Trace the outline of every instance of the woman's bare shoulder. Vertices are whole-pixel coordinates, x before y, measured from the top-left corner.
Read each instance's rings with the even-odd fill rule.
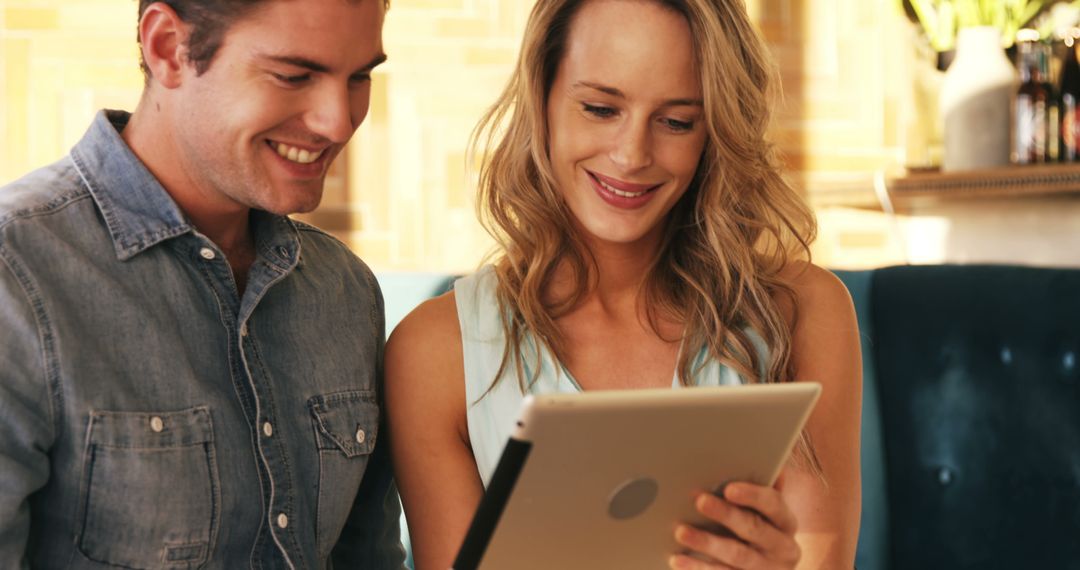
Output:
[[[408,347],[409,353],[413,350],[438,348],[450,343],[456,339],[459,347],[461,338],[454,292],[450,291],[439,296],[426,300],[411,311],[394,329],[387,344],[388,351],[401,345]]]
[[[387,414],[395,475],[412,534],[417,567],[436,567],[432,560],[450,558],[466,532],[469,519],[483,491],[469,442],[461,335],[454,292],[450,292],[421,303],[396,326],[387,344],[385,374]]]
[[[822,561],[850,560],[857,537],[860,506],[859,442],[862,390],[860,341],[855,313],[850,295],[840,279],[825,269],[806,262],[798,262],[785,268],[780,275],[793,291],[796,310],[792,324],[791,361],[795,381],[811,381],[821,384],[821,395],[806,426],[828,487],[822,485],[822,479],[802,470],[789,470],[790,477],[786,479],[785,495],[792,504],[801,528],[814,530],[801,536],[805,564],[815,567],[834,565]],[[787,295],[779,295],[778,302],[782,305],[792,298]]]
[[[388,389],[401,391],[410,386],[425,390],[435,388],[440,385],[452,390],[463,390],[463,363],[461,335],[454,292],[452,291],[421,303],[414,309],[394,328],[386,346],[386,372]],[[451,381],[432,384],[432,378],[448,379]]]
[[[833,273],[812,263],[800,260],[791,262],[780,271],[779,276],[791,288],[797,308],[798,320],[826,321],[836,324],[854,324],[854,309],[851,297],[843,282]],[[785,314],[790,317],[796,314],[791,305],[791,298],[787,295],[778,295],[777,300]]]
[[[781,270],[780,275],[783,279],[792,285],[795,290],[800,296],[833,298],[837,297],[850,299],[846,288],[841,280],[833,273],[815,264],[805,261],[795,261],[790,263]]]

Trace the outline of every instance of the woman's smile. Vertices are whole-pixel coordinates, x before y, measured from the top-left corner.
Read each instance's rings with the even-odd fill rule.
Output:
[[[662,187],[662,184],[640,184],[630,183],[587,170],[585,171],[597,194],[607,203],[618,208],[631,209],[639,208],[645,205],[657,194],[656,190]]]

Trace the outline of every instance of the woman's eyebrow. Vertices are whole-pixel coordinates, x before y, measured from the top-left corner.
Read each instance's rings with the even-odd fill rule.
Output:
[[[617,88],[592,81],[578,81],[571,86],[571,89],[592,89],[619,98],[626,99],[625,94]],[[664,107],[679,106],[691,106],[704,107],[703,99],[689,98],[675,98],[664,100],[660,105]]]

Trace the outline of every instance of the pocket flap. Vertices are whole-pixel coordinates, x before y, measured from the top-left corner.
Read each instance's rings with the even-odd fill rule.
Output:
[[[348,457],[371,454],[377,438],[379,410],[373,391],[346,391],[310,398],[309,405],[320,435],[320,449],[331,449],[323,441],[328,441]]]
[[[213,441],[210,413],[208,407],[202,406],[185,410],[169,412],[122,412],[94,410],[90,412],[89,438],[91,444],[113,447],[128,448],[171,448],[205,444]]]

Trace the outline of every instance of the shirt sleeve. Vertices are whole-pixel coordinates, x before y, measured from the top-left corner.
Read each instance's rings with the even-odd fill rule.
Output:
[[[368,568],[378,570],[399,570],[405,568],[405,552],[400,540],[400,527],[401,507],[388,452],[389,447],[384,424],[380,428],[381,434],[365,472],[363,480],[340,538],[331,555],[334,568]]]
[[[16,258],[0,244],[0,567],[29,569],[26,548],[29,540],[31,515],[29,497],[47,483],[50,470],[48,454],[54,438],[48,383],[47,356],[45,348],[48,332],[40,299],[36,299],[32,284]]]
[[[351,511],[340,538],[331,555],[334,568],[369,568],[379,570],[399,570],[405,568],[406,554],[401,542],[400,526],[401,518],[401,503],[394,479],[389,450],[389,441],[385,417],[381,412],[379,431],[380,436],[377,440]],[[385,317],[384,300],[378,283],[373,274],[365,268],[364,276],[373,295],[376,309],[371,324],[375,334],[376,352],[375,372],[378,384],[377,399],[381,411],[385,410],[383,386],[384,379]]]

